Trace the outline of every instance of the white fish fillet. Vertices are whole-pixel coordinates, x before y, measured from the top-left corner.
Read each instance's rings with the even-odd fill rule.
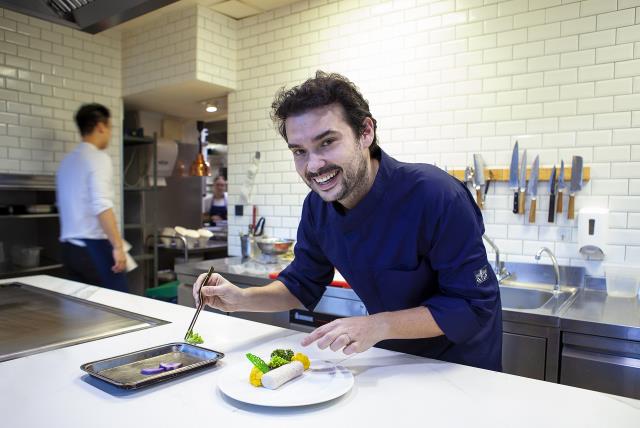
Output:
[[[266,373],[262,376],[262,385],[268,389],[276,389],[285,383],[297,377],[302,375],[304,371],[304,367],[302,363],[298,361],[294,361],[272,370]]]

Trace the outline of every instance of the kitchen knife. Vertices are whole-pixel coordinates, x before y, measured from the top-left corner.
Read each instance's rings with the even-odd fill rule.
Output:
[[[583,160],[581,156],[573,156],[571,173],[570,192],[568,210],[568,219],[575,219],[575,193],[582,189]]]
[[[565,187],[566,189],[566,184],[564,178],[565,173],[564,162],[562,159],[558,178],[557,195],[557,213],[563,213],[563,194]]]
[[[474,154],[474,172],[473,176],[474,186],[476,190],[477,203],[479,208],[483,210],[484,188],[485,183],[484,172],[484,163],[482,158],[480,154]]]
[[[526,150],[525,148],[522,158],[520,170],[519,183],[519,189],[518,212],[520,214],[524,214],[525,210],[526,184],[526,175],[527,169],[526,164],[527,166],[526,160],[527,156],[526,155]]]
[[[514,191],[513,213],[517,214],[519,211],[519,204],[518,202],[519,198],[518,187],[519,189],[518,180],[518,141],[516,141],[514,145],[510,167],[509,176],[509,188]]]
[[[538,183],[539,163],[539,156],[536,156],[533,164],[530,176],[527,187],[527,192],[531,197],[531,201],[529,217],[529,223],[535,223],[536,212],[537,204],[537,187]]]
[[[555,205],[556,193],[556,167],[554,164],[552,171],[550,179],[550,190],[549,188],[550,195],[548,215],[548,222],[553,224],[554,220],[555,210],[556,209]]]

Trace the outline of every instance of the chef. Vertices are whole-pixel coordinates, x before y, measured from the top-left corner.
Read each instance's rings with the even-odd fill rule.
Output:
[[[227,184],[224,176],[219,175],[214,179],[213,188],[213,193],[210,204],[209,212],[209,216],[212,223],[216,223],[227,220],[227,195],[226,188]]]
[[[313,309],[334,277],[334,267],[341,273],[366,306],[369,315],[339,319],[318,328],[303,339],[302,346],[313,344],[348,354],[365,351],[374,345],[389,349],[497,371],[501,370],[502,323],[498,281],[488,262],[482,239],[484,228],[481,213],[465,185],[434,166],[399,162],[380,149],[376,134],[376,123],[365,100],[353,83],[342,76],[318,71],[315,77],[292,89],[280,91],[272,105],[272,116],[293,157],[297,172],[311,190],[304,201],[293,262],[280,273],[276,281],[264,287],[239,288],[215,274],[202,289],[206,304],[224,311],[281,311],[299,308]],[[194,297],[198,298],[202,275],[194,286]]]
[[[105,106],[93,103],[81,106],[74,117],[83,141],[62,159],[56,175],[56,191],[57,205],[60,213],[62,252],[63,263],[70,279],[121,291],[127,291],[127,283],[125,274],[126,258],[123,241],[118,229],[114,209],[113,169],[110,156],[105,152],[110,140],[112,127],[110,112]]]

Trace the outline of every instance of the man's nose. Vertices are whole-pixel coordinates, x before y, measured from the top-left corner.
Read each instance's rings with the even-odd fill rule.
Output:
[[[326,163],[324,159],[320,156],[316,154],[311,153],[310,155],[309,153],[309,158],[307,166],[307,169],[309,173],[315,173],[319,171],[322,167],[326,165]]]

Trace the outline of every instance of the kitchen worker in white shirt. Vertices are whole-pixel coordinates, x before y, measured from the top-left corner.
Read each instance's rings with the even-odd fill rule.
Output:
[[[81,106],[74,117],[83,141],[62,159],[56,178],[57,202],[60,215],[62,251],[63,263],[70,279],[121,291],[127,291],[127,283],[124,271],[126,266],[126,257],[113,208],[114,190],[112,181],[113,171],[111,159],[105,151],[111,138],[112,131],[111,114],[105,106],[93,103]]]

